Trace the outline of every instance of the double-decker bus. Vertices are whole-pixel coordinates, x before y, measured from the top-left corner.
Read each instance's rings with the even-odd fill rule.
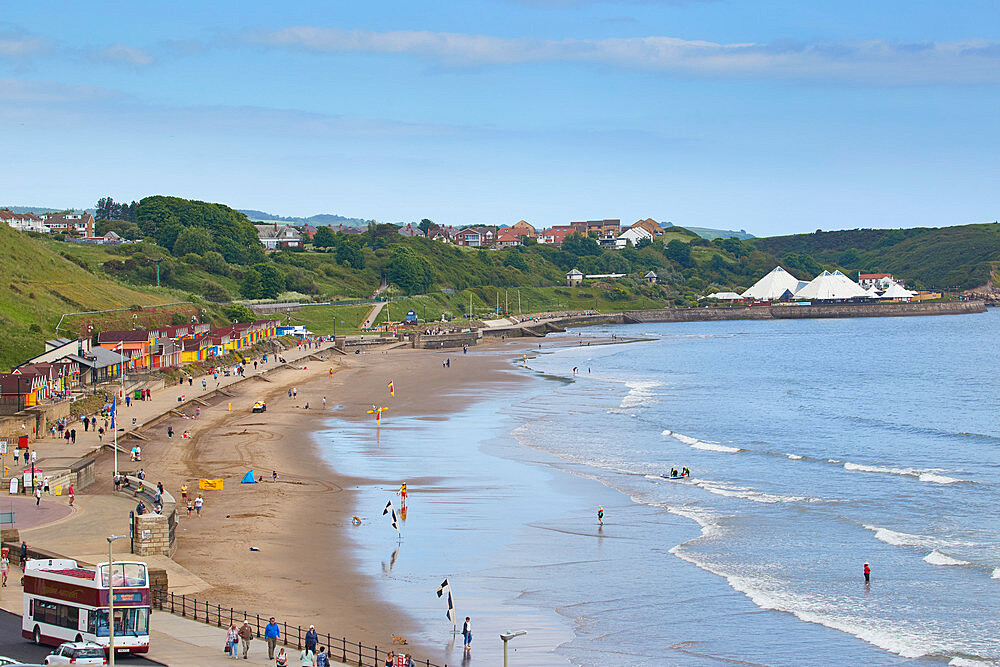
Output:
[[[116,560],[110,570],[107,563],[101,563],[94,569],[79,567],[76,561],[68,559],[28,560],[24,574],[24,595],[22,621],[22,636],[39,644],[57,645],[69,641],[88,641],[97,643],[109,650],[108,608],[109,578],[113,586],[115,653],[146,653],[149,647],[150,593],[146,563]]]

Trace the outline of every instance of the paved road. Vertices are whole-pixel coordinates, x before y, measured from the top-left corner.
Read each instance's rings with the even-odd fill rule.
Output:
[[[44,658],[52,651],[53,647],[39,646],[21,638],[21,616],[0,610],[0,655],[31,662],[41,663]],[[142,658],[120,655],[116,657],[116,662],[124,666],[145,665],[158,665],[158,664]]]

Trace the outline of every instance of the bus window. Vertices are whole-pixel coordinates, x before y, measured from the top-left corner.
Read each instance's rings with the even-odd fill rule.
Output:
[[[115,630],[116,636],[135,635],[143,635],[148,634],[149,607],[129,608],[115,609],[114,615],[115,619]],[[108,616],[107,610],[100,610],[90,612],[89,632],[100,637],[108,636],[107,620]]]
[[[141,587],[146,586],[146,565],[138,563],[128,563],[124,565],[124,571],[125,585],[132,587]]]

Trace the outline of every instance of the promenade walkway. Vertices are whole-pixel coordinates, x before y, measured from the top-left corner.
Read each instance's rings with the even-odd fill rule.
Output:
[[[210,374],[192,377],[192,383],[174,384],[152,391],[149,401],[132,401],[129,407],[120,397],[117,404],[118,422],[119,469],[133,469],[142,465],[130,463],[128,451],[137,443],[141,448],[144,443],[142,439],[128,437],[129,432],[140,431],[149,422],[172,410],[193,416],[200,405],[198,400],[247,378],[264,377],[270,372],[285,365],[293,366],[308,365],[311,355],[332,347],[332,343],[314,343],[310,350],[304,344],[299,348],[292,348],[280,353],[287,363],[281,365],[272,354],[268,354],[268,362],[263,365],[257,357],[258,366],[255,370],[251,358],[244,377],[233,375],[227,377],[221,374],[217,379]],[[45,437],[30,443],[30,450],[37,452],[37,467],[47,475],[52,471],[68,468],[71,463],[114,441],[112,433],[105,433],[102,441],[94,430],[84,431],[82,421],[77,419],[69,421],[68,428],[76,428],[76,444],[67,444],[63,438]],[[10,466],[12,475],[22,468],[11,465],[11,455],[4,457],[4,464]],[[117,385],[107,385],[108,394],[117,393]],[[98,426],[103,426],[103,419],[98,418]]]

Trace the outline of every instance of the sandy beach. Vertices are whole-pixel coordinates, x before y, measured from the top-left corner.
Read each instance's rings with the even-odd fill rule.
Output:
[[[359,572],[350,545],[351,517],[358,512],[353,498],[363,487],[398,487],[399,479],[345,477],[321,458],[311,434],[324,428],[324,419],[332,417],[375,426],[367,411],[375,404],[389,407],[384,422],[406,415],[445,419],[449,397],[488,383],[525,381],[511,371],[507,355],[400,349],[343,356],[328,352],[328,362],[305,361],[306,368],[282,368],[269,373],[269,381],[251,378],[227,390],[233,397],[214,396],[197,419],[168,418],[146,431],[154,440],[143,445],[143,467],[150,482],[160,481],[180,500],[180,485],[187,484],[191,498],[198,494],[198,478],[224,478],[224,491],[200,491],[206,501],[201,518],[180,513],[176,561],[214,586],[197,596],[215,604],[274,615],[292,624],[315,625],[322,632],[388,647],[393,635],[411,635],[420,624],[397,605],[386,603],[376,596],[374,582]],[[98,480],[110,478],[113,468],[107,455],[98,462]],[[252,468],[263,481],[258,484],[240,484],[241,477]],[[266,413],[251,414],[250,407],[257,400],[267,401]],[[395,396],[390,398],[387,383],[394,382]],[[413,479],[410,484],[429,484],[432,480]],[[272,469],[278,473],[278,483],[270,482]],[[167,438],[167,427],[174,428],[174,438]],[[288,388],[295,388],[296,397],[288,398]],[[450,357],[452,364],[446,369],[441,363]],[[511,341],[502,344],[514,354]],[[419,645],[410,648],[421,657]],[[192,437],[179,437],[186,429]]]

